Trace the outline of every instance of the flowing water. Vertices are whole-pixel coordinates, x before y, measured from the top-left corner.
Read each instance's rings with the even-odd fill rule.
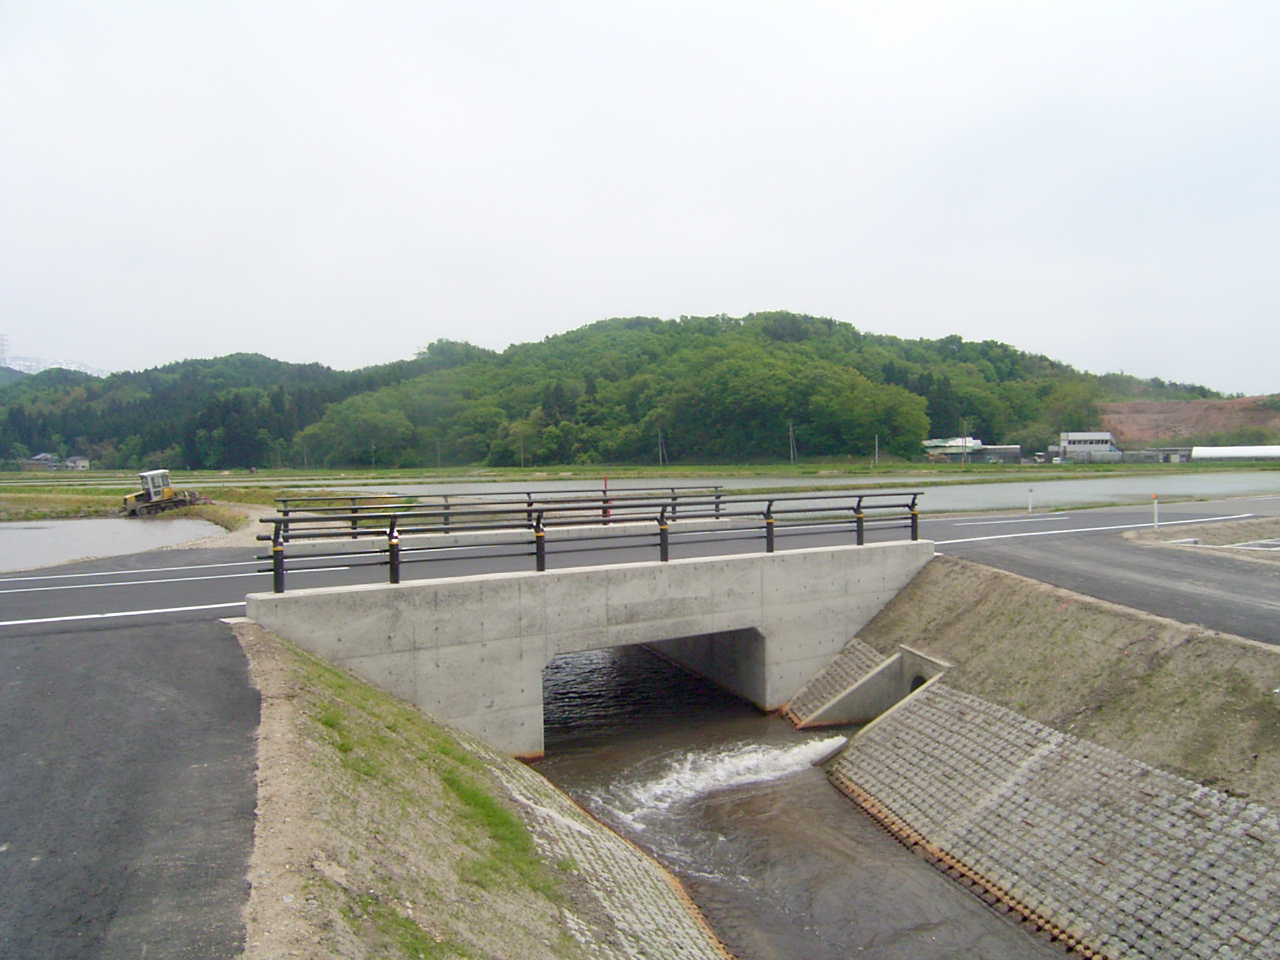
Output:
[[[939,960],[961,956],[978,960],[1031,960],[1063,954],[999,914],[894,841],[831,785],[813,764],[837,749],[853,729],[800,731],[638,647],[557,657],[545,673],[546,755],[536,768],[615,830],[645,847],[678,876],[727,947],[742,960],[834,960],[863,955],[888,960]]]

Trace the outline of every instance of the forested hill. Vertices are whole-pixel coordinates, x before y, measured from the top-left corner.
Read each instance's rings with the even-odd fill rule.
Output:
[[[1095,428],[1101,400],[1206,398],[1218,395],[1204,388],[1112,374],[1098,377],[994,341],[908,340],[863,332],[844,322],[774,311],[744,317],[616,318],[497,353],[464,343],[436,340],[412,360],[347,372],[241,354],[97,379],[68,371],[45,371],[0,387],[0,454],[16,459],[38,451],[85,455],[102,467],[229,467],[291,465],[414,465],[658,462],[659,451],[672,462],[705,462],[786,459],[793,438],[800,456],[861,455],[879,449],[916,457],[924,438],[965,434],[1041,450],[1059,430]]]

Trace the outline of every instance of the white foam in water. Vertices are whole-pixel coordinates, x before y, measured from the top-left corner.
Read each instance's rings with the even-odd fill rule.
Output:
[[[637,830],[645,829],[644,819],[647,814],[665,811],[677,805],[722,789],[772,780],[808,767],[840,746],[847,738],[836,736],[785,746],[769,746],[751,743],[732,745],[714,750],[693,752],[672,758],[657,778],[620,784],[606,797],[599,797],[598,801]]]

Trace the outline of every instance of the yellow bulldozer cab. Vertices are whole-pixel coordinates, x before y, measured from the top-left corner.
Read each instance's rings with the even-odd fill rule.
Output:
[[[138,475],[143,487],[141,500],[153,501],[162,500],[173,496],[169,471],[163,469],[143,472]]]

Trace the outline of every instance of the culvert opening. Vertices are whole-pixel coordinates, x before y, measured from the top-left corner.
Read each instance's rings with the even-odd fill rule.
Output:
[[[917,674],[912,680],[910,684],[910,692],[914,692],[921,687],[927,682],[925,676]]]
[[[729,715],[749,718],[763,715],[754,705],[639,645],[558,655],[543,670],[544,733],[547,756],[596,740],[626,738],[641,724],[647,729],[689,730],[705,720]]]

